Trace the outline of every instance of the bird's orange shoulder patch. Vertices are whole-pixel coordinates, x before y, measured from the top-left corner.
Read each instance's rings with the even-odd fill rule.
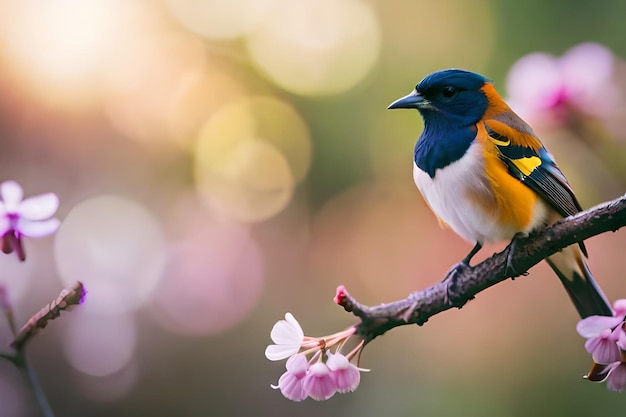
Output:
[[[509,139],[511,145],[529,147],[536,151],[540,149],[542,145],[530,126],[512,110],[500,96],[497,92],[492,84],[487,83],[481,89],[486,96],[488,100],[489,105],[483,117],[483,120],[491,130]]]
[[[493,84],[489,83],[485,83],[481,89],[487,98],[489,104],[486,112],[483,118],[486,119],[491,119],[498,114],[508,111],[512,111],[510,108],[497,92]]]
[[[496,133],[498,137],[494,137],[494,135],[489,136],[490,140],[498,146],[511,146],[526,147],[531,149],[537,153],[542,146],[542,144],[532,132],[527,132],[514,125],[512,126],[510,121],[506,120],[507,113],[501,113],[493,118],[484,121],[485,124],[491,131]],[[517,117],[514,113],[512,115]]]

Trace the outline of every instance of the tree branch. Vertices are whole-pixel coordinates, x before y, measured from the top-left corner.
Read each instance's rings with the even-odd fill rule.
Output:
[[[610,231],[614,232],[626,225],[626,195],[564,219],[528,237],[516,237],[503,251],[472,267],[466,267],[457,270],[453,279],[445,280],[421,291],[410,294],[406,299],[371,307],[362,305],[347,292],[343,286],[338,288],[335,301],[347,311],[352,313],[361,319],[356,331],[367,343],[395,327],[410,324],[423,325],[432,316],[454,307],[461,308],[466,301],[472,299],[478,293],[506,279],[526,275],[526,271],[544,259],[566,247],[602,233]]]

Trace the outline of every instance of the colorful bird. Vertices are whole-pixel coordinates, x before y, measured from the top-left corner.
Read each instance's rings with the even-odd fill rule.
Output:
[[[491,80],[481,75],[460,69],[447,69],[430,74],[420,81],[412,92],[389,105],[389,109],[405,108],[418,110],[424,121],[424,129],[414,148],[414,181],[428,204],[440,221],[475,246],[461,262],[466,267],[485,242],[511,240],[518,233],[526,234],[581,211],[581,207],[564,175],[528,124],[512,111],[496,91]],[[612,315],[611,307],[595,282],[583,258],[587,254],[582,243],[568,247],[546,259],[565,287],[581,317],[593,315]]]

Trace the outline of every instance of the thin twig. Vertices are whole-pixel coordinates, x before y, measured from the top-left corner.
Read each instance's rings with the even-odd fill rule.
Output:
[[[23,374],[33,392],[39,407],[44,417],[54,417],[54,413],[40,384],[38,377],[28,361],[23,348],[17,351],[16,355],[18,363],[18,367]]]
[[[15,350],[13,354],[4,353],[0,352],[0,357],[13,363],[21,372],[32,390],[38,405],[44,417],[54,417],[53,411],[44,393],[35,371],[30,365],[25,352],[27,344],[40,330],[45,328],[51,320],[58,318],[62,311],[69,311],[75,306],[82,303],[86,295],[86,291],[82,283],[78,282],[72,288],[62,290],[58,297],[41,309],[29,319],[18,333],[15,328],[13,312],[4,287],[0,287],[0,305],[8,321],[15,338],[10,346]]]

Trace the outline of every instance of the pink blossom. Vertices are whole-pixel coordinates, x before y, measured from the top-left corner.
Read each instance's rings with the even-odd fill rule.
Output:
[[[279,360],[288,358],[286,365],[287,371],[280,377],[277,385],[270,385],[275,389],[279,389],[285,397],[294,401],[301,401],[308,397],[318,401],[326,400],[332,397],[337,392],[344,393],[353,391],[358,387],[360,380],[360,369],[349,361],[353,358],[358,358],[365,344],[363,340],[346,355],[341,353],[341,349],[345,346],[348,339],[355,335],[356,326],[352,326],[336,333],[321,337],[306,337],[300,325],[291,313],[286,313],[285,320],[278,321],[273,327],[270,335],[275,344],[267,346],[265,353],[266,357],[271,360]],[[334,353],[330,352],[333,347]]]
[[[608,316],[590,316],[577,322],[576,330],[582,337],[586,338],[597,337],[604,331],[607,329],[614,329],[624,321],[626,314],[626,299],[619,299],[614,302],[613,307],[614,314],[612,317]]]
[[[333,380],[339,393],[353,392],[358,386],[360,382],[360,370],[346,358],[347,357],[340,353],[333,354],[329,352],[328,355],[327,365],[331,372],[331,377]]]
[[[615,332],[610,329],[606,329],[595,337],[590,338],[586,341],[585,346],[586,350],[591,354],[594,361],[599,364],[609,364],[619,360],[620,356],[620,352],[616,342]]]
[[[322,401],[331,398],[337,391],[337,387],[331,375],[331,371],[325,363],[318,361],[309,367],[308,371],[304,379],[303,384],[304,389],[311,398],[317,401]]]
[[[614,81],[614,57],[611,51],[604,46],[596,43],[582,43],[571,48],[561,57],[539,52],[529,54],[521,58],[512,66],[507,78],[508,102],[515,111],[533,124],[545,123],[558,125],[567,123],[571,109],[593,116],[604,116],[616,108],[618,101],[618,89]]]
[[[618,335],[616,337],[617,341],[617,345],[622,351],[626,351],[626,330],[624,329],[624,325],[623,325],[621,326],[620,326],[615,329],[615,333]]]
[[[585,343],[585,348],[592,356],[594,362],[586,378],[595,382],[607,381],[607,388],[613,391],[622,391],[626,385],[626,333],[625,328],[626,300],[621,299],[614,302],[613,307],[614,316],[590,316],[578,322],[577,329],[580,335],[588,339]]]
[[[609,371],[608,376],[606,379],[607,387],[609,390],[619,392],[623,391],[626,384],[626,362],[615,362],[611,367]]]
[[[590,316],[579,321],[576,328],[579,334],[588,339],[585,343],[586,350],[591,354],[594,361],[599,364],[610,364],[620,359],[620,349],[618,345],[620,339],[626,339],[626,335],[622,335],[624,332],[621,325],[624,321],[626,313],[626,300],[618,300],[613,303],[614,316]]]
[[[304,334],[300,325],[291,313],[285,313],[285,320],[278,321],[273,327],[270,334],[271,339],[275,344],[267,346],[265,353],[266,358],[273,361],[285,359],[299,352],[304,340]]]
[[[23,191],[20,185],[13,181],[5,181],[0,186],[0,222],[0,235],[3,239],[2,251],[6,253],[16,252],[20,260],[25,260],[25,255],[21,240],[22,236],[37,238],[53,234],[58,228],[61,221],[52,217],[58,208],[59,200],[55,193],[49,193],[23,199]]]
[[[576,327],[577,332],[583,337],[588,338],[599,336],[602,332],[608,329],[612,330],[625,320],[623,316],[612,317],[606,316],[590,316],[579,321]]]
[[[301,354],[296,354],[287,359],[286,366],[287,371],[279,378],[278,385],[271,385],[272,388],[276,389],[280,389],[281,393],[287,398],[293,401],[299,402],[307,398],[308,394],[303,387],[303,380],[306,375],[308,366],[308,362],[305,355]]]
[[[618,299],[613,303],[614,316],[619,317],[626,317],[626,299]]]

